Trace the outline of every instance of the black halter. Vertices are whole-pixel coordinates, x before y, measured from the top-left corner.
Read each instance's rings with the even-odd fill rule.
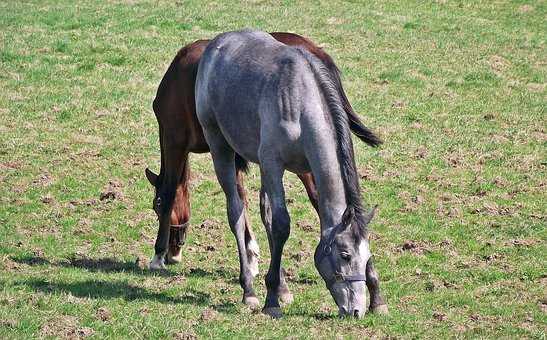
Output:
[[[335,240],[336,233],[342,224],[341,222],[338,226],[334,227],[326,239],[322,239],[320,242],[320,247],[323,242],[322,248],[322,252],[318,255],[318,263],[321,263],[325,257],[327,257],[334,275],[333,279],[326,282],[328,289],[335,283],[340,282],[346,282],[346,283],[362,281],[366,281],[366,276],[363,274],[354,274],[346,275],[339,272],[335,259],[331,256],[332,250],[332,246]]]
[[[190,221],[188,221],[182,224],[170,224],[170,227],[175,228],[185,228],[189,225]]]
[[[182,224],[170,224],[170,228],[175,229],[179,229],[180,231],[176,233],[175,232],[174,240],[173,244],[179,247],[183,246],[185,242],[185,235],[181,236],[180,232],[187,228],[190,222],[189,219],[188,221]]]

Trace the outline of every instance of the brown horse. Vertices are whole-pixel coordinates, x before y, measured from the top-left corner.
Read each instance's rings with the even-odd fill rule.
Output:
[[[169,263],[181,262],[181,247],[184,243],[189,226],[190,210],[188,185],[189,179],[188,153],[207,153],[209,149],[196,115],[194,89],[198,65],[209,40],[199,40],[184,47],[178,52],[165,74],[158,88],[153,107],[158,122],[161,154],[161,168],[158,176],[147,168],[146,176],[156,190],[153,206],[159,220],[159,228],[155,246],[155,255],[150,264],[151,269],[164,268],[164,259]],[[341,90],[339,94],[350,123],[350,129],[359,139],[372,146],[378,146],[381,142],[360,120],[352,108],[342,88],[339,70],[330,56],[308,39],[292,33],[275,32],[270,34],[277,40],[287,45],[303,47],[320,59],[329,70]],[[258,247],[247,217],[245,215],[247,256],[254,275],[258,274]],[[311,173],[297,174],[305,187],[311,202],[317,212],[317,191]],[[236,155],[238,190],[243,202],[247,202],[242,173],[246,171],[246,163]],[[377,279],[367,283],[371,296],[371,309],[375,311],[374,306],[386,306],[380,295]]]

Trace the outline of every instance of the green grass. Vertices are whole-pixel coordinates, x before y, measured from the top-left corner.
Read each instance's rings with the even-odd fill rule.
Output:
[[[438,1],[331,1],[318,5],[302,1],[251,1],[242,5],[222,0],[203,5],[201,1],[6,1],[0,2],[0,312],[0,338],[18,338],[64,336],[124,337],[275,338],[385,337],[416,338],[546,338],[546,312],[546,179],[546,1]],[[373,250],[391,314],[386,317],[368,315],[362,320],[337,319],[335,305],[310,260],[318,241],[318,221],[295,175],[285,176],[293,227],[285,251],[284,263],[293,276],[290,285],[297,300],[285,309],[285,319],[275,321],[242,307],[235,242],[226,223],[225,203],[207,155],[192,155],[192,228],[181,264],[170,267],[165,274],[139,270],[134,260],[152,255],[157,223],[150,204],[154,193],[144,177],[144,167],[160,168],[157,126],[151,107],[157,85],[176,51],[187,42],[244,27],[301,33],[321,45],[337,60],[351,102],[366,122],[386,141],[380,149],[372,149],[356,141],[357,159],[366,203],[380,205],[380,213],[373,223]],[[258,173],[255,165],[247,179],[251,218],[262,249],[261,274],[255,284],[261,300],[266,294],[262,278],[268,266],[267,243],[258,214]],[[118,181],[124,198],[105,203],[98,198],[109,181]],[[417,247],[404,252],[401,245],[411,240]],[[312,224],[317,231],[306,231],[301,224]]]

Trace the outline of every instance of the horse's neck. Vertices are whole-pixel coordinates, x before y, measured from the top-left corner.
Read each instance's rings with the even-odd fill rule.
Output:
[[[342,216],[347,206],[345,191],[339,162],[336,150],[336,144],[330,143],[326,143],[324,139],[323,141],[315,143],[312,154],[308,158],[317,187],[319,195],[319,211],[322,234],[326,232],[331,228],[339,224]]]

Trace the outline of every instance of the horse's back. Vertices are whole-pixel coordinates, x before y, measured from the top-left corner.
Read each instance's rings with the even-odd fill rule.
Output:
[[[285,150],[290,149],[292,154],[299,149],[297,144],[300,134],[299,120],[302,102],[300,96],[305,97],[301,78],[314,78],[312,74],[301,69],[309,69],[305,60],[296,49],[280,43],[267,33],[246,31],[224,33],[212,40],[205,51],[200,62],[196,84],[196,101],[198,117],[204,128],[210,125],[218,127],[231,147],[245,158],[254,162],[259,162],[259,147],[279,148],[281,153],[288,154]]]

